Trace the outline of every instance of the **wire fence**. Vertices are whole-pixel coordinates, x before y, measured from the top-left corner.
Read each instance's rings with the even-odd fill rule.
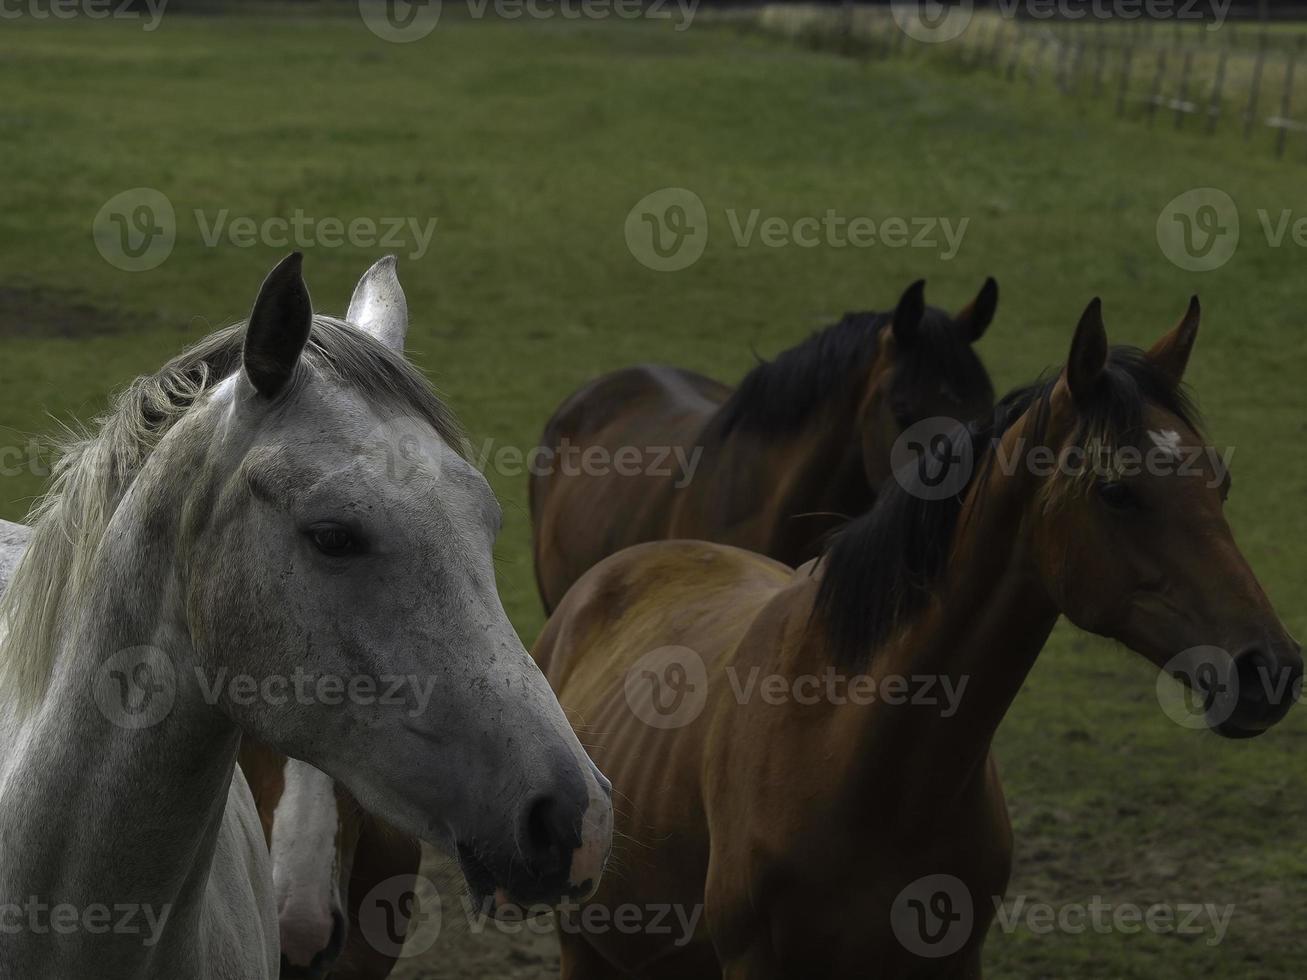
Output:
[[[911,22],[883,7],[776,5],[756,9],[743,16],[751,26],[860,58],[921,58],[943,62],[960,71],[989,73],[1016,85],[1051,86],[1062,95],[1097,104],[1120,117],[1135,119],[1150,127],[1164,125],[1215,135],[1233,134],[1253,145],[1265,144],[1280,158],[1290,151],[1296,135],[1307,130],[1307,24],[1228,22],[1220,25],[1155,21],[1093,21],[1051,22],[1009,17],[992,10],[969,11],[965,26],[945,41],[922,40]],[[1298,138],[1300,159],[1307,160],[1307,138]]]

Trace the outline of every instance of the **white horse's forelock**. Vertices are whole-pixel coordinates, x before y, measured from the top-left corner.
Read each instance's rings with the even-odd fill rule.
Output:
[[[70,427],[58,450],[51,486],[27,517],[33,536],[0,602],[0,702],[8,701],[20,716],[33,710],[44,697],[56,650],[55,635],[65,612],[88,585],[86,572],[120,501],[158,444],[206,393],[240,369],[245,323],[239,323],[208,336],[151,375],[140,377],[120,393],[92,429]],[[455,420],[422,373],[381,341],[334,317],[314,316],[312,335],[301,359],[310,370],[355,390],[379,408],[421,418],[457,453],[466,445]]]

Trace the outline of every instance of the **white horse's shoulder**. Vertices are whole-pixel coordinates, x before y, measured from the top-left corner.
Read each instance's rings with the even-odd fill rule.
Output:
[[[205,980],[275,980],[279,971],[279,937],[269,858],[261,823],[251,792],[241,770],[237,766],[233,776],[211,867],[205,913],[208,925],[201,933],[208,947],[205,959]],[[251,935],[251,924],[257,924],[258,934]]]

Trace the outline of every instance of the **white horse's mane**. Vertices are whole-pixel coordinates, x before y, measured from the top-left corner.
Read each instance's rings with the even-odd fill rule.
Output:
[[[64,613],[85,589],[87,571],[119,503],[158,443],[199,398],[241,368],[245,323],[239,323],[209,335],[152,374],[138,378],[114,398],[108,412],[87,429],[69,428],[58,454],[50,487],[27,517],[34,534],[0,603],[0,701],[11,700],[20,714],[32,710],[44,696],[55,654],[56,632]],[[310,339],[300,361],[313,371],[359,392],[376,407],[415,415],[429,423],[452,450],[462,452],[465,443],[458,425],[425,376],[400,354],[342,320],[315,315]]]

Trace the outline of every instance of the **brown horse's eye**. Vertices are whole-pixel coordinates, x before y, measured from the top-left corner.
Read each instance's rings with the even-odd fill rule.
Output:
[[[340,525],[320,525],[311,529],[310,535],[314,545],[321,553],[333,557],[343,557],[354,553],[358,550],[356,540],[350,530]]]
[[[1138,501],[1132,490],[1123,483],[1114,481],[1098,484],[1098,490],[1099,496],[1108,507],[1117,511],[1128,511],[1136,509],[1138,505]]]

